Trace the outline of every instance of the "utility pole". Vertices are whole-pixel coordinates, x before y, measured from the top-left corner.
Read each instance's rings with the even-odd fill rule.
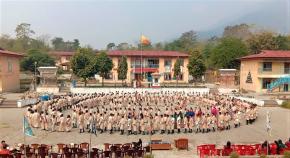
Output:
[[[35,60],[34,65],[34,89],[36,92],[36,70],[37,62]]]

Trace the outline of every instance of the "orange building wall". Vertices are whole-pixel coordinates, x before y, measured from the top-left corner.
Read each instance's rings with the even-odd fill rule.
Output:
[[[108,83],[112,83],[117,82],[115,83],[119,83],[123,82],[121,80],[117,80],[117,76],[118,60],[119,57],[111,57],[114,66],[112,70],[113,76],[116,78],[114,79],[105,79],[104,81]],[[159,67],[158,71],[159,73],[163,73],[165,70],[164,63],[165,59],[171,59],[171,76],[173,76],[173,68],[177,58],[159,58]],[[183,76],[183,80],[179,80],[180,83],[187,83],[188,81],[189,75],[187,67],[188,63],[188,58],[182,58],[184,59]],[[126,83],[131,83],[132,79],[131,72],[132,71],[131,64],[131,57],[127,57],[128,69]],[[162,83],[174,83],[177,81],[175,80],[165,81],[164,78],[163,74],[160,78],[159,82]]]
[[[20,68],[19,63],[20,59],[21,58],[13,56],[7,55],[2,55],[4,54],[0,55],[0,91],[3,92],[16,92],[20,90],[20,76],[19,78]],[[10,62],[12,66],[12,71],[8,71],[8,62]]]

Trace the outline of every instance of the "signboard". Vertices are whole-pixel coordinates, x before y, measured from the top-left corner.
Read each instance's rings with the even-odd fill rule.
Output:
[[[288,77],[282,77],[278,79],[273,82],[270,83],[267,88],[269,92],[270,91],[271,91],[275,88],[280,86],[281,85],[285,84],[290,83],[290,76],[286,76]]]

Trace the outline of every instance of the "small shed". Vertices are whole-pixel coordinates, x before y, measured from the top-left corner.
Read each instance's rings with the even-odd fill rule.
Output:
[[[231,87],[235,86],[237,82],[236,83],[237,70],[235,69],[219,69],[218,81],[221,86],[224,86]]]

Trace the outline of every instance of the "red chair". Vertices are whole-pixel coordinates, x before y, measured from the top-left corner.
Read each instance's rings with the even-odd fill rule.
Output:
[[[245,149],[245,155],[255,155],[256,154],[256,150],[252,148],[247,148],[249,149]]]
[[[207,144],[206,147],[207,145],[208,149],[213,150],[215,150],[216,146],[215,144]]]
[[[201,149],[200,152],[200,158],[204,158],[206,156],[210,156],[211,154],[210,150],[208,149]]]
[[[241,156],[247,155],[245,153],[245,150],[243,149],[237,149],[236,152]]]
[[[261,155],[269,155],[267,153],[267,149],[265,148],[259,148],[258,150],[258,154]]]
[[[201,150],[208,149],[208,146],[206,145],[201,145],[197,146],[197,154],[200,153]]]
[[[271,143],[270,146],[270,151],[271,155],[276,155],[277,153],[277,145],[275,143]]]
[[[233,151],[233,149],[231,148],[226,148],[222,150],[222,156],[229,156]]]
[[[223,149],[214,149],[216,150],[212,150],[211,153],[212,156],[221,156],[222,150]]]
[[[261,149],[262,145],[260,144],[256,144],[254,145],[256,150],[257,150]]]

